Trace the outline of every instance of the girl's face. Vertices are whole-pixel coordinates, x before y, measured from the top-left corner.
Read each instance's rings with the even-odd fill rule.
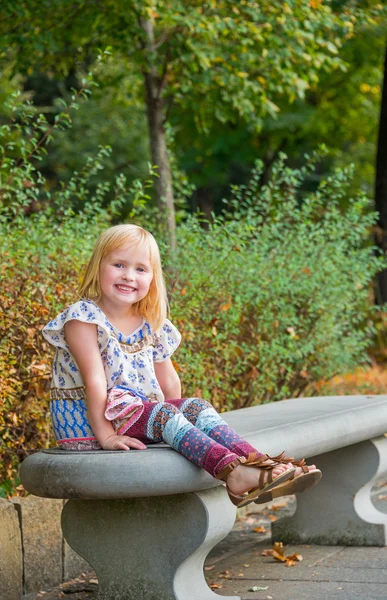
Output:
[[[153,277],[153,273],[150,261],[149,250],[142,248],[135,248],[129,245],[124,245],[104,257],[100,265],[100,284],[102,292],[101,302],[112,307],[121,307],[126,304],[129,307],[143,299],[147,295]]]

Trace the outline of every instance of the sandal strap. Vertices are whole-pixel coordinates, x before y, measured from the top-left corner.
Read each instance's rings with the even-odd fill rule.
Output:
[[[266,472],[263,470],[261,470],[259,478],[259,488],[263,488],[266,482],[265,483],[265,478]]]
[[[269,478],[271,483],[272,477],[271,472],[277,465],[291,463],[295,467],[300,467],[304,473],[308,473],[309,469],[305,459],[295,460],[294,457],[285,457],[285,450],[276,456],[272,456],[267,454],[258,454],[258,452],[251,452],[248,456],[246,462],[246,466],[257,467],[270,473]],[[270,464],[263,464],[267,462]]]
[[[268,455],[268,458],[273,461],[281,463],[284,462],[286,462],[285,451],[284,451],[278,455],[273,457],[273,456]]]
[[[257,452],[252,452],[248,454],[246,465],[251,466],[262,466],[262,468],[266,468],[270,469],[278,464],[282,464],[285,460],[285,450],[277,456],[271,456],[267,454],[260,454]],[[276,463],[276,465],[266,465],[261,464],[269,461],[273,462],[271,463]]]
[[[296,461],[294,457],[286,457],[284,452],[283,451],[280,455],[272,457],[273,456],[268,456],[269,459],[276,462],[283,463],[290,463],[293,465],[297,467],[301,467],[303,471],[304,472],[308,472],[309,470],[307,466],[306,461],[304,458],[297,460]]]
[[[288,457],[284,457],[282,461],[281,462],[285,463],[289,462],[293,464],[294,466],[302,468],[303,472],[308,472],[309,470],[306,463],[306,460],[303,458],[299,460],[295,460],[294,458]]]
[[[294,457],[287,457],[285,454],[285,450],[276,456],[272,456],[267,454],[260,454],[257,452],[251,452],[249,453],[245,464],[249,466],[257,466],[264,462],[268,461],[272,461],[279,464],[287,463],[291,463],[295,466],[303,468],[303,471],[307,472],[303,467],[307,467],[305,458],[296,461]],[[263,464],[261,468],[266,468]]]
[[[219,480],[227,481],[227,479],[231,472],[238,466],[247,462],[246,458],[242,456],[243,457],[239,457],[226,465],[216,476],[216,479],[221,479]]]
[[[255,455],[252,452],[245,464],[246,466],[257,467],[263,470],[272,471],[278,464],[282,464],[281,462],[274,459],[267,454]]]

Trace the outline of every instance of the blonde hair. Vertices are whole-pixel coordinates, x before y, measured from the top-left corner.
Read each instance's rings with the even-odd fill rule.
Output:
[[[147,295],[141,300],[133,305],[137,313],[143,317],[151,326],[153,331],[159,330],[168,314],[168,303],[159,250],[156,240],[150,232],[134,224],[123,224],[109,228],[99,236],[88,264],[81,284],[78,291],[81,297],[97,300],[101,298],[102,291],[100,284],[100,265],[105,256],[127,244],[131,245],[135,251],[141,247],[146,249],[149,253],[153,276]]]

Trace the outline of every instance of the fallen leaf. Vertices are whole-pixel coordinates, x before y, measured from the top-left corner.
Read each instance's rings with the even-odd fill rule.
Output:
[[[282,502],[284,503],[281,503],[274,505],[270,507],[270,510],[275,511],[277,511],[281,509],[282,508],[286,507],[286,503]]]
[[[250,564],[244,564],[243,566],[247,568],[250,567]]]
[[[208,566],[204,567],[204,570],[207,571],[213,570],[215,567],[215,565],[210,565],[212,566]]]
[[[275,551],[283,553],[284,551],[284,547],[283,542],[275,542],[274,541],[273,548]]]
[[[253,531],[257,533],[267,533],[268,530],[263,526],[260,526],[253,529]]]
[[[267,590],[269,586],[263,586],[265,587],[258,586],[254,586],[248,589],[248,591],[252,592],[263,591]]]
[[[213,583],[212,585],[211,583],[209,587],[212,589],[221,589],[222,587],[222,585],[220,584]]]
[[[295,553],[293,555],[289,556],[286,557],[289,559],[294,560],[300,562],[304,559],[303,558],[301,554]]]
[[[285,560],[285,566],[289,567],[296,566],[297,562],[298,561],[288,559],[287,557]]]
[[[269,517],[268,517],[270,521],[275,522],[278,518],[278,517],[273,515],[269,515]]]
[[[272,557],[281,562],[286,562],[287,558],[284,556],[285,555],[274,550]]]
[[[89,582],[91,584],[98,584],[98,580],[96,579],[90,579]]]
[[[379,501],[380,500],[385,500],[387,499],[387,495],[384,495],[382,494],[377,497]]]
[[[289,567],[294,566],[299,562],[301,562],[303,559],[302,555],[295,553],[291,555],[285,556],[285,549],[282,542],[275,542],[272,549],[265,549],[262,553],[263,556],[269,556],[273,557],[277,561],[285,563],[285,565]]]

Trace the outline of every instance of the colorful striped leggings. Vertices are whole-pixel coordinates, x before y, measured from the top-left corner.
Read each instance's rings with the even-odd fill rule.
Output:
[[[257,450],[244,440],[231,428],[227,424],[207,401],[195,398],[171,400],[164,403],[157,403],[145,402],[143,414],[124,434],[136,438],[146,444],[158,442],[164,442],[198,466],[204,469],[214,477],[228,464],[237,458],[242,456],[246,457],[252,452],[257,453]]]

